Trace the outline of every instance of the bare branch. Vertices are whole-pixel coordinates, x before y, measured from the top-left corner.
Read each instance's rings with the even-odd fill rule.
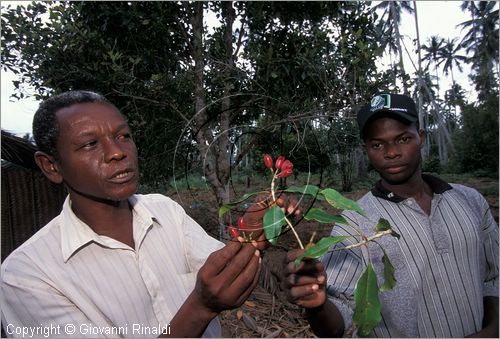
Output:
[[[152,99],[145,97],[138,96],[125,93],[115,89],[111,90],[121,96],[126,97],[128,97],[137,100],[148,102],[162,106],[166,106],[169,107],[177,113],[185,122],[189,122],[189,120],[175,105],[170,102],[162,102]]]

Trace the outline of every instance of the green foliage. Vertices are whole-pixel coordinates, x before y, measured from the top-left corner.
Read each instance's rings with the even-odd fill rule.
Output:
[[[313,246],[306,248],[302,255],[297,257],[294,262],[295,267],[298,267],[301,261],[305,259],[316,259],[321,257],[327,253],[330,247],[347,239],[350,236],[327,236],[329,237],[324,237]]]
[[[384,271],[383,274],[384,278],[384,282],[380,289],[380,292],[382,292],[390,290],[395,287],[396,283],[395,274],[395,269],[386,253],[384,252],[383,258],[382,259],[384,267]]]
[[[395,286],[396,280],[394,275],[395,269],[382,247],[384,254],[382,260],[384,268],[383,273],[384,283],[379,291],[377,277],[373,269],[369,254],[367,268],[357,282],[354,293],[356,305],[353,320],[362,336],[368,336],[376,325],[377,326],[381,319],[378,293],[389,290]],[[375,235],[368,237],[350,223],[341,215],[333,215],[320,208],[313,207],[303,216],[307,220],[314,220],[321,223],[342,224],[354,227],[361,238],[360,242],[344,247],[337,248],[333,250],[346,250],[364,245],[369,252],[368,243],[382,236],[390,235],[399,239],[400,235],[393,231],[388,220],[380,218],[375,225]],[[335,190],[330,188],[322,189],[312,185],[307,185],[303,187],[292,187],[286,190],[286,193],[306,195],[313,197],[323,197],[330,206],[340,209],[355,211],[366,218],[366,214],[356,202],[345,197]],[[288,226],[295,235],[300,245],[300,239],[293,226],[279,205],[273,204],[266,212],[263,218],[263,228],[266,239],[272,244],[276,245],[284,225],[288,223]],[[303,253],[294,260],[295,267],[299,266],[301,261],[307,259],[316,259],[321,257],[329,251],[331,247],[351,237],[352,236],[330,236],[321,238],[316,244],[307,244]],[[236,201],[226,204],[219,208],[219,214],[223,214],[235,207],[250,196],[258,193],[248,193]],[[273,172],[271,190],[273,191],[275,181],[278,177],[279,169]],[[266,192],[272,196],[271,192]]]
[[[274,205],[265,213],[263,220],[264,233],[267,239],[271,244],[276,245],[278,238],[281,233],[282,227],[286,222],[285,219],[285,215],[279,206]]]
[[[353,323],[357,326],[359,335],[364,337],[369,336],[372,330],[381,320],[381,304],[378,296],[379,290],[376,274],[371,263],[370,262],[357,282],[354,294],[356,307],[353,316]]]
[[[463,128],[456,136],[457,160],[460,165],[459,169],[463,172],[471,172],[479,170],[493,174],[498,173],[499,128],[498,121],[499,116],[498,93],[489,97],[487,101],[477,106],[471,105],[466,105],[463,110]]]
[[[320,191],[319,187],[312,185],[305,185],[307,186],[300,187],[292,186],[286,189],[285,192],[294,193],[306,194],[311,196],[318,200],[324,200],[324,199],[320,194],[319,196]]]
[[[319,208],[312,208],[304,215],[304,219],[309,220],[313,220],[317,221],[321,223],[336,224],[343,224],[348,225],[348,223],[345,219],[345,218],[339,215],[332,215]]]
[[[474,82],[476,86],[476,90],[480,101],[486,101],[493,91],[498,93],[499,87],[498,88],[499,36],[499,16],[498,3],[495,1],[464,1],[461,6],[462,10],[468,10],[472,18],[458,25],[466,33],[459,44],[464,48],[468,55],[473,54],[469,59],[473,72],[470,77]]]
[[[205,101],[208,121],[198,122],[211,129],[203,136],[224,134],[232,140],[249,129],[243,126],[255,126],[260,137],[245,139],[246,147],[259,140],[254,156],[273,145],[275,151],[289,155],[301,173],[328,167],[329,158],[319,145],[310,123],[311,116],[334,116],[343,110],[356,111],[350,98],[361,95],[367,99],[376,89],[387,85],[387,76],[376,71],[375,62],[382,52],[374,16],[363,2],[264,2],[204,3],[205,11],[214,12],[222,24],[212,32],[193,30],[194,4],[171,2],[38,2],[25,7],[8,8],[2,11],[2,66],[20,75],[16,85],[19,97],[23,96],[22,85],[29,84],[35,88],[37,99],[71,89],[90,89],[103,93],[128,117],[139,151],[142,181],[153,186],[159,186],[170,180],[171,176],[196,167],[215,172],[223,184],[228,172],[220,163],[208,169],[196,160],[199,156],[200,132],[191,122],[195,112],[195,102]],[[205,72],[202,92],[195,90],[193,83],[194,37],[201,34],[204,42],[201,51]],[[241,27],[235,21],[231,38],[240,54],[231,56],[232,51],[227,49],[226,25],[232,14],[244,23]],[[207,140],[216,153],[228,151]]]
[[[64,2],[55,3],[38,2],[28,6],[2,11],[2,59],[2,65],[20,75],[23,82],[27,82],[36,89],[38,99],[45,98],[51,94],[74,89],[91,89],[105,94],[128,118],[138,147],[143,181],[155,184],[166,181],[173,171],[171,155],[175,149],[180,130],[181,119],[175,109],[182,105],[183,112],[189,112],[191,91],[189,85],[190,75],[180,68],[179,60],[186,56],[186,43],[177,29],[178,5],[174,3],[144,2]],[[41,15],[48,15],[48,22],[44,24]],[[161,57],[176,54],[176,58]]]
[[[437,173],[441,172],[441,166],[438,155],[432,154],[423,162],[422,169],[425,172],[433,172]]]
[[[326,188],[320,192],[325,198],[329,204],[336,208],[343,210],[350,210],[354,211],[363,216],[366,217],[366,214],[361,208],[356,201],[354,201],[343,196],[337,191],[331,188]]]
[[[230,203],[224,205],[219,208],[219,216],[221,217],[231,209],[236,207],[249,198],[263,192],[250,192],[252,193],[247,193],[238,199]],[[274,232],[274,230],[270,230],[270,232]],[[278,232],[278,236],[279,234],[281,232]]]

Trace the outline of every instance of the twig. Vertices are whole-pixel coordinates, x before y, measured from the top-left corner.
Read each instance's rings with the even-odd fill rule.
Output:
[[[379,238],[383,236],[392,234],[392,230],[390,229],[384,231],[378,232],[374,235],[370,237],[364,237],[364,239],[358,243],[353,244],[345,247],[339,248],[334,249],[334,251],[341,250],[346,250],[362,246],[371,241],[375,239]]]
[[[301,249],[304,249],[304,247],[298,234],[289,219],[285,216],[285,220],[288,225],[288,226],[292,231],[298,242]],[[273,203],[277,205],[276,203],[275,188],[275,181],[278,177],[277,174],[278,170],[277,168],[276,172],[273,172],[273,176],[271,184],[271,194],[273,199]]]

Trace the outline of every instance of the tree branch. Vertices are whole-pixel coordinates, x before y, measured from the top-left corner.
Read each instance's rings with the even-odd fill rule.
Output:
[[[112,89],[112,91],[120,95],[121,96],[128,97],[137,100],[145,101],[148,102],[162,106],[166,106],[169,107],[177,113],[185,122],[189,122],[189,120],[175,105],[170,102],[162,102],[152,99],[144,97],[128,94],[115,89]]]

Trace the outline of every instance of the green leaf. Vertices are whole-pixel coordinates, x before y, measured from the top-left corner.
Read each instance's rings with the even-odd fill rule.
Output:
[[[353,316],[353,322],[358,329],[359,336],[369,336],[371,332],[378,324],[381,320],[381,306],[378,295],[379,291],[376,274],[371,263],[369,263],[363,273],[357,281],[354,293],[355,303],[355,310]]]
[[[263,193],[261,192],[252,192],[244,194],[239,200],[234,201],[227,204],[222,205],[219,209],[219,217],[221,217],[231,209],[237,206],[241,203],[246,200],[250,197],[255,195],[258,194]]]
[[[376,226],[376,227],[375,231],[380,232],[378,231],[383,231],[391,229],[391,225],[390,224],[386,219],[382,218],[380,218]]]
[[[354,201],[343,196],[336,190],[331,188],[326,189],[319,191],[326,199],[329,204],[334,207],[339,209],[346,210],[351,210],[356,212],[365,217],[367,217],[366,214],[358,204]]]
[[[284,214],[280,207],[275,205],[268,210],[265,214],[263,218],[263,223],[264,233],[268,241],[273,245],[277,244],[277,239],[281,232],[282,226],[286,223]]]
[[[311,258],[315,259],[320,257],[324,255],[328,251],[331,246],[340,242],[350,237],[351,236],[327,236],[329,237],[324,237],[320,240],[313,246],[306,249],[303,254],[295,259],[294,264],[296,268],[304,258]]]
[[[342,224],[349,225],[348,223],[343,216],[339,215],[333,215],[328,213],[320,208],[312,208],[303,216],[307,220],[313,220],[317,221],[321,223],[330,223],[328,224],[337,223]]]
[[[314,197],[318,200],[324,200],[323,195],[322,197],[319,193],[319,187],[312,185],[306,185],[302,187],[292,186],[286,189],[285,192],[306,194],[310,195]]]
[[[380,218],[376,226],[375,225],[375,230],[376,232],[380,232],[385,231],[390,229],[391,231],[391,235],[399,239],[400,237],[400,235],[392,229],[391,225],[390,225],[389,221],[383,218]]]
[[[396,284],[396,280],[394,275],[395,269],[391,262],[390,261],[386,253],[384,251],[384,255],[382,259],[384,267],[384,271],[383,274],[384,278],[384,282],[380,289],[381,292],[387,291],[393,289]]]

